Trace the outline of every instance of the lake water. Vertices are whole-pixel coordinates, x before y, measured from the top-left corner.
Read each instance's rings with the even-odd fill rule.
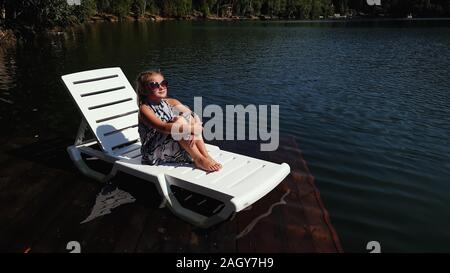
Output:
[[[203,104],[280,104],[280,133],[294,135],[312,172],[345,251],[365,251],[367,241],[380,241],[382,251],[450,251],[450,79],[450,21],[419,21],[351,22],[185,22],[94,24],[81,27],[72,32],[0,52],[0,121],[2,137],[40,137],[52,134],[72,139],[80,120],[75,106],[60,81],[60,75],[79,71],[120,65],[131,82],[139,72],[148,68],[161,68],[169,82],[171,95],[192,106],[194,96],[203,96]]]

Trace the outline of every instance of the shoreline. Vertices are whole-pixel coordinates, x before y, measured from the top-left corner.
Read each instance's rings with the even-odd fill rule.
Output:
[[[17,36],[12,29],[5,29],[1,27],[0,28],[0,48],[6,48],[12,46],[17,43]]]
[[[212,15],[204,16],[200,14],[194,14],[176,17],[165,17],[148,13],[143,16],[137,17],[130,15],[120,18],[118,16],[111,14],[97,14],[92,16],[83,23],[110,22],[133,21],[139,22],[152,21],[152,22],[171,21],[272,21],[307,22],[325,22],[329,21],[334,22],[371,21],[427,21],[425,20],[445,21],[450,20],[450,17],[416,17],[412,18],[404,17],[374,16],[360,16],[336,17],[330,16],[326,18],[306,19],[287,18],[278,16],[273,16],[261,15],[257,16],[253,15],[245,16],[238,16],[236,15],[228,17],[223,17]]]
[[[332,17],[316,19],[302,19],[286,18],[275,16],[270,17],[265,15],[256,16],[252,15],[248,16],[240,16],[222,17],[214,15],[204,16],[200,13],[177,17],[165,17],[148,13],[143,16],[137,17],[130,15],[119,17],[113,14],[108,14],[107,13],[91,15],[87,20],[67,26],[55,26],[44,30],[36,31],[32,31],[27,35],[33,37],[44,35],[61,35],[72,29],[86,24],[107,23],[134,22],[153,22],[157,23],[167,21],[214,21],[223,22],[252,21],[278,22],[291,23],[301,22],[310,23],[362,22],[412,21],[450,21],[450,17],[409,18],[389,17],[373,17],[365,16],[343,17]],[[14,46],[19,40],[27,40],[26,35],[20,33],[17,29],[11,28],[5,28],[0,25],[0,47],[7,47]]]
[[[205,16],[199,13],[176,17],[166,17],[158,15],[147,13],[144,16],[136,17],[130,14],[129,16],[119,17],[113,14],[104,14],[97,14],[92,16],[84,22],[92,23],[101,22],[115,22],[128,21],[141,22],[150,21],[154,22],[169,21],[239,21],[262,20],[279,20],[279,17],[259,16],[239,16],[223,17],[212,15]]]

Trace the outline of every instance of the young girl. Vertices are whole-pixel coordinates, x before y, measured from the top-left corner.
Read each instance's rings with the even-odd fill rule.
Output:
[[[139,110],[139,124],[138,128],[142,144],[141,151],[143,164],[157,165],[161,163],[181,162],[190,163],[194,162],[197,168],[210,172],[217,171],[222,168],[221,164],[212,159],[208,153],[201,135],[203,129],[199,118],[187,107],[183,105],[176,99],[167,98],[167,93],[168,83],[160,71],[147,71],[140,74],[136,81],[136,91],[138,96]],[[180,138],[179,134],[183,134],[184,138]]]

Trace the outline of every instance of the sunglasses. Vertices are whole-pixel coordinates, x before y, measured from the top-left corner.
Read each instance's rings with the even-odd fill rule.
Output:
[[[165,88],[169,87],[168,86],[168,82],[167,80],[163,80],[163,81],[159,83],[157,82],[148,82],[146,85],[147,89],[152,90],[152,91],[155,90],[159,89],[160,87]]]

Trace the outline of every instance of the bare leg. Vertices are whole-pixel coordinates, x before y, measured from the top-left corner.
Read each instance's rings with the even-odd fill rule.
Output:
[[[194,147],[195,145],[197,148],[203,156],[207,158],[214,163],[214,169],[216,170],[220,170],[222,167],[222,165],[213,159],[209,154],[207,150],[203,139],[201,135],[199,135],[195,137]],[[198,121],[195,120],[197,119],[191,117],[189,121],[192,125],[193,124]]]
[[[222,167],[222,165],[213,159],[209,154],[206,148],[205,144],[203,140],[204,139],[200,137],[199,139],[195,140],[195,144],[194,144],[202,155],[207,158],[214,162],[215,164],[215,166],[219,171]]]
[[[196,136],[195,144],[200,152],[201,152],[203,156],[207,157],[211,157],[210,156],[207,150],[204,142],[202,137],[200,136]]]
[[[216,166],[218,164],[213,161],[212,161],[207,157],[206,157],[201,153],[197,147],[197,145],[191,146],[189,145],[189,141],[183,139],[178,141],[178,142],[189,154],[193,159],[196,166],[197,167],[206,171],[207,171],[211,172],[216,171],[220,169]]]
[[[197,139],[193,141],[182,139],[178,141],[183,148],[187,151],[194,160],[194,162],[197,167],[206,171],[216,171],[220,170],[222,166],[211,158],[208,153],[204,144],[201,134]],[[188,121],[192,126],[195,122],[192,117],[187,121],[183,118],[182,118],[175,121],[186,124]]]

